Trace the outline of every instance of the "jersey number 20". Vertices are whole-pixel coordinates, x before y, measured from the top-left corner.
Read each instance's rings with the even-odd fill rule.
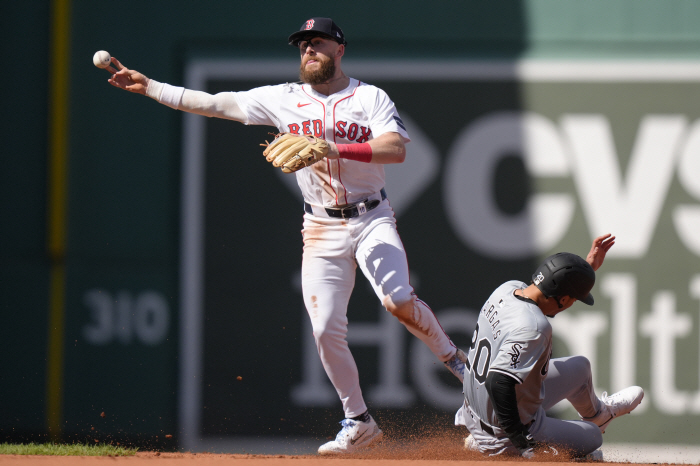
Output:
[[[485,383],[487,377],[490,364],[491,354],[491,344],[487,338],[482,338],[477,344],[479,329],[479,324],[477,323],[470,346],[469,357],[475,350],[473,362],[470,364],[468,356],[466,363],[465,363],[467,371],[472,372],[475,379],[482,385]],[[480,363],[483,356],[485,360],[482,367],[480,367]]]

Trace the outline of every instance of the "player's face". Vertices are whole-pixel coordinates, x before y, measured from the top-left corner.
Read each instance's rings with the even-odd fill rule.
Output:
[[[326,39],[319,37],[315,37],[308,40],[300,41],[299,48],[301,56],[300,73],[300,80],[311,85],[325,83],[331,79],[336,73],[335,58],[338,54],[338,48],[340,44],[332,40]]]

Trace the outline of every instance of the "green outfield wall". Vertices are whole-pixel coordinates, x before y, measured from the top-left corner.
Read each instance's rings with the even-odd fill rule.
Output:
[[[594,236],[611,231],[618,239],[594,287],[595,307],[576,306],[554,319],[555,355],[584,354],[592,361],[596,388],[610,392],[635,383],[646,388],[638,413],[618,421],[606,432],[605,441],[693,444],[700,420],[700,34],[696,26],[700,4],[690,1],[555,1],[437,2],[360,2],[319,6],[310,4],[223,2],[148,2],[134,9],[105,2],[67,1],[11,3],[2,5],[3,100],[0,248],[2,263],[0,382],[0,440],[91,440],[127,442],[151,448],[205,450],[242,435],[266,438],[301,436],[322,440],[334,433],[343,411],[318,362],[300,291],[302,204],[293,178],[274,171],[260,155],[259,145],[273,129],[187,115],[109,86],[107,73],[91,65],[92,53],[103,48],[128,66],[160,81],[217,93],[297,80],[298,55],[285,38],[311,16],[332,16],[349,39],[344,65],[347,74],[385,89],[395,102],[411,136],[406,164],[387,168],[387,189],[408,255],[413,285],[459,346],[467,347],[479,308],[495,286],[508,279],[526,280],[541,257],[563,249],[585,255]],[[383,310],[360,275],[349,307],[349,342],[359,366],[363,391],[371,409],[386,423],[451,425],[461,391],[424,347]],[[564,406],[552,414],[571,418],[575,414]]]

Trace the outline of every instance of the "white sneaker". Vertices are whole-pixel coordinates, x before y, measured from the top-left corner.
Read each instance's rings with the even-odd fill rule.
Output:
[[[475,440],[471,434],[469,434],[464,440],[464,449],[471,451],[479,452],[479,447],[477,441]]]
[[[464,373],[466,368],[465,364],[467,357],[465,353],[458,348],[455,354],[450,360],[444,362],[444,364],[449,371],[455,375],[463,384],[464,377]]]
[[[583,420],[592,422],[598,426],[603,434],[605,429],[612,420],[617,417],[629,413],[639,405],[644,395],[643,388],[636,386],[631,386],[609,396],[604,391],[601,398],[602,406],[600,412],[595,416],[591,418],[582,418]]]
[[[321,455],[354,453],[362,449],[367,448],[375,444],[382,438],[383,434],[371,416],[369,422],[363,422],[350,419],[345,419],[340,423],[343,427],[334,440],[327,443],[318,448],[318,453]]]

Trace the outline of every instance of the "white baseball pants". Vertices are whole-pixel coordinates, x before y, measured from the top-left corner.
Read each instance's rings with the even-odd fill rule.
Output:
[[[302,269],[303,298],[311,321],[315,340],[323,366],[342,402],[346,418],[358,416],[367,410],[360,388],[357,367],[346,340],[348,322],[347,307],[354,286],[356,266],[358,265],[386,309],[397,317],[411,333],[421,339],[442,362],[454,355],[456,348],[444,331],[428,306],[417,298],[409,282],[409,273],[405,251],[396,229],[394,214],[387,200],[383,200],[379,206],[363,215],[350,219],[327,218],[316,215],[304,214],[304,245]]]

